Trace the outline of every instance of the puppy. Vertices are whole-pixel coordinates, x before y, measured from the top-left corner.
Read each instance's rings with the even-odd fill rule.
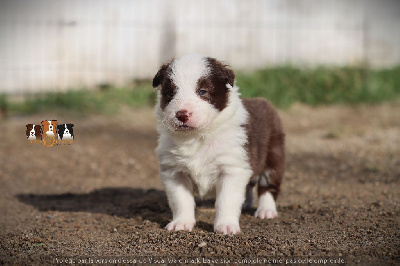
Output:
[[[57,136],[57,131],[56,133],[57,127],[57,120],[45,120],[41,122],[41,123],[43,127],[43,132],[46,136],[50,136],[55,137]]]
[[[26,133],[27,139],[31,141],[36,140],[41,140],[41,127],[40,125],[28,124],[26,126],[27,128]]]
[[[58,131],[58,135],[59,139],[64,140],[72,140],[74,139],[73,130],[73,124],[62,124],[57,126]]]
[[[157,129],[159,133],[158,145],[156,151],[159,160],[160,174],[174,218],[165,228],[171,231],[185,230],[191,231],[195,224],[195,208],[194,193],[204,196],[210,192],[216,193],[214,230],[219,233],[228,234],[236,234],[240,232],[239,219],[242,207],[251,207],[253,203],[253,187],[258,183],[258,206],[254,216],[265,219],[278,217],[275,202],[279,192],[285,163],[284,140],[285,136],[277,113],[265,99],[242,99],[234,82],[236,76],[227,66],[213,58],[196,55],[188,55],[161,66],[153,80],[153,88],[161,87],[157,94],[157,103],[155,109],[155,115],[158,121]]]

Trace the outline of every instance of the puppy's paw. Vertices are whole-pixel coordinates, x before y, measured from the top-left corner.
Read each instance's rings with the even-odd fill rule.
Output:
[[[223,223],[214,226],[214,230],[216,233],[220,233],[225,235],[232,234],[236,234],[240,233],[240,228],[238,224],[236,224],[230,223],[232,224],[227,223]]]
[[[169,231],[180,231],[182,230],[191,232],[193,228],[195,224],[195,222],[193,221],[175,220],[174,221],[173,219],[165,228]]]
[[[272,209],[257,209],[257,211],[255,213],[255,217],[262,219],[272,219],[277,217],[278,215],[277,211]]]

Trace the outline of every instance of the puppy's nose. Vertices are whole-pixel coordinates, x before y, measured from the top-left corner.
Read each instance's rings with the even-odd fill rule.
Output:
[[[188,121],[190,116],[189,112],[186,110],[178,110],[180,111],[176,112],[176,118],[180,121],[184,123]]]

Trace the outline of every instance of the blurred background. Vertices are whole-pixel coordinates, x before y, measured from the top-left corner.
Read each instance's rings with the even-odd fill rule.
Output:
[[[186,53],[199,53],[220,59],[233,67],[237,72],[237,81],[245,96],[264,96],[280,107],[287,107],[297,101],[310,104],[374,102],[396,98],[400,89],[400,1],[394,0],[245,0],[190,0],[186,1],[166,0],[107,1],[103,0],[2,0],[0,4],[0,91],[2,108],[27,113],[37,111],[43,104],[62,106],[69,104],[79,109],[105,109],[105,99],[125,102],[129,105],[142,105],[154,102],[149,82],[161,64]],[[22,95],[30,104],[18,107],[12,104],[12,100]],[[93,106],[83,106],[85,101],[88,96]],[[44,99],[35,104],[38,97]]]

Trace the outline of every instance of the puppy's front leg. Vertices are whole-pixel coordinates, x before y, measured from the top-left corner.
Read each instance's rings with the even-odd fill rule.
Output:
[[[245,198],[245,194],[246,186],[248,182],[250,177],[247,173],[244,169],[239,169],[236,171],[232,171],[231,175],[225,174],[220,177],[217,182],[216,190],[217,194],[215,206],[216,208],[216,215],[214,225],[214,229],[217,233],[228,234],[235,234],[240,233],[239,219],[241,212],[242,206]],[[234,175],[233,172],[237,172]],[[247,179],[246,176],[249,176]]]
[[[181,230],[192,231],[195,224],[195,203],[194,199],[193,194],[192,184],[190,180],[185,174],[181,173],[175,173],[171,171],[162,171],[161,174],[161,179],[165,187],[166,192],[169,204],[173,214],[173,219],[166,227],[167,230],[172,231],[177,231]]]

